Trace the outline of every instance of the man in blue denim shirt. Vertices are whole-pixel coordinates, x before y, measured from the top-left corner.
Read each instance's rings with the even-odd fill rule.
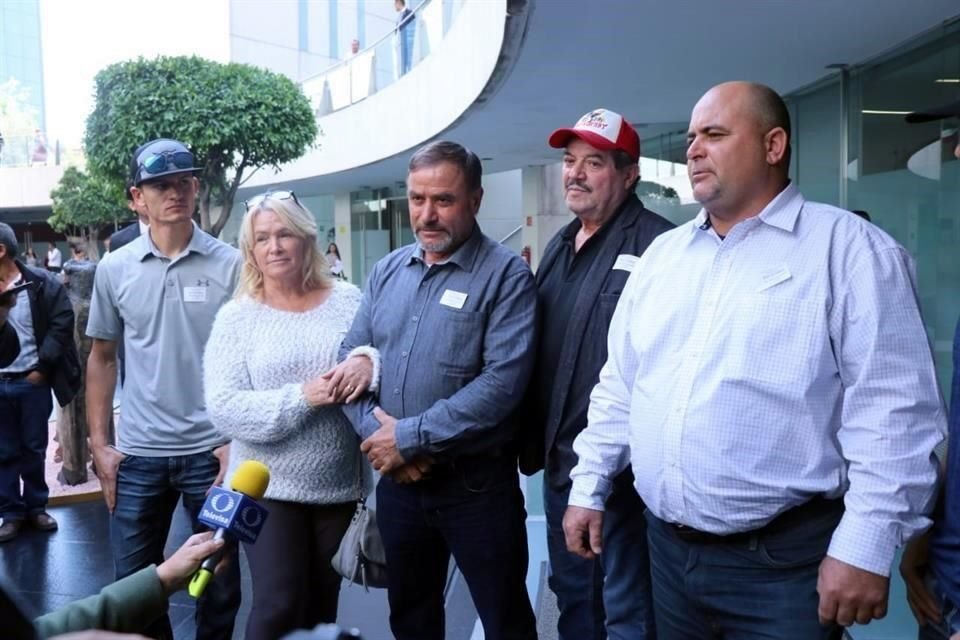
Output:
[[[536,638],[535,622],[525,584],[528,561],[523,498],[519,488],[515,445],[516,427],[509,418],[525,390],[533,365],[536,295],[532,274],[521,258],[482,234],[475,220],[482,197],[480,159],[458,144],[440,141],[419,149],[410,160],[407,185],[411,224],[418,243],[396,250],[376,264],[369,277],[360,308],[340,351],[343,358],[356,346],[373,345],[381,354],[379,399],[367,395],[344,409],[363,441],[361,448],[382,476],[377,487],[378,519],[386,551],[391,629],[398,640],[441,640],[445,637],[443,592],[451,553],[467,582],[487,638]]]
[[[904,553],[900,569],[906,585],[908,602],[920,626],[919,637],[923,640],[960,639],[960,544],[960,322],[958,322],[953,345],[953,372],[949,420],[945,478],[931,531],[910,543]],[[960,100],[926,111],[914,112],[905,117],[907,122],[916,123],[960,118]],[[955,157],[960,161],[960,142],[953,151]]]

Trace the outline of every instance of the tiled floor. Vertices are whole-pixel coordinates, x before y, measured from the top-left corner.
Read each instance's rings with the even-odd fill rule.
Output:
[[[114,578],[109,548],[108,514],[99,500],[50,508],[50,513],[59,520],[60,529],[51,535],[27,530],[13,541],[0,546],[0,570],[7,578],[31,616],[41,615],[66,603],[95,593]],[[340,624],[363,628],[365,640],[388,640],[390,636],[387,625],[385,591],[376,590],[366,593],[360,587],[344,587],[341,596]],[[193,639],[195,633],[193,600],[182,591],[171,598],[170,616],[177,640]],[[179,508],[173,523],[167,551],[172,552],[189,534],[188,518]],[[234,638],[241,639],[250,604],[250,581],[245,559],[242,563],[244,601],[239,614]]]
[[[108,515],[100,499],[54,507],[49,510],[60,521],[60,530],[50,535],[28,530],[15,540],[0,546],[0,572],[5,574],[32,615],[44,613],[75,599],[95,593],[113,578],[109,547]],[[386,595],[382,589],[367,593],[357,586],[345,586],[342,591],[339,619],[344,626],[361,628],[366,640],[389,640]],[[541,640],[555,639],[555,627],[547,622],[555,620],[555,605],[549,593],[538,594],[542,585],[546,559],[544,524],[542,517],[537,515],[536,488],[532,487],[528,505],[532,514],[528,521],[530,556],[528,587],[531,599],[541,609]],[[895,576],[891,585],[890,613],[885,620],[851,630],[854,640],[911,640],[916,637],[916,627],[905,604],[902,582]],[[467,589],[455,573],[448,596],[448,639],[453,640],[475,640],[483,637]],[[194,638],[193,602],[185,593],[179,593],[171,601],[171,616],[177,640]],[[172,552],[189,534],[188,520],[182,509],[178,509],[173,524],[167,551]],[[250,603],[250,581],[244,559],[242,563],[244,602],[238,617],[235,638],[241,638]]]

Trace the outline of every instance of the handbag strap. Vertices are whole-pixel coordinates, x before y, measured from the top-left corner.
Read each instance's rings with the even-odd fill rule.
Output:
[[[357,466],[358,473],[357,474],[358,478],[357,487],[357,500],[360,505],[365,505],[365,497],[363,489],[363,465],[364,465],[362,453],[360,454]]]

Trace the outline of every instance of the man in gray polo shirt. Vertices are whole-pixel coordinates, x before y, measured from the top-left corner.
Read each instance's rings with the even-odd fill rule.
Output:
[[[241,259],[236,250],[206,234],[192,222],[199,185],[192,155],[181,142],[161,138],[138,148],[132,167],[130,192],[137,207],[149,212],[150,231],[104,257],[97,270],[87,332],[94,341],[87,367],[87,404],[92,452],[111,519],[111,543],[118,580],[164,558],[162,553],[178,497],[190,514],[195,532],[205,529],[196,519],[210,485],[220,482],[228,460],[227,441],[214,428],[206,414],[202,385],[202,354],[217,311],[235,290]],[[231,638],[240,598],[238,563],[230,561],[228,569],[215,579],[197,605],[197,638]],[[116,383],[117,344],[124,343],[126,376],[117,445],[111,448],[108,439],[113,394]],[[173,638],[166,617],[152,630],[150,635]]]

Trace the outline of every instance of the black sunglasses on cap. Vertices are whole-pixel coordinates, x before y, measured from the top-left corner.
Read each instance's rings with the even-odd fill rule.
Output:
[[[249,211],[262,205],[264,201],[268,199],[275,200],[283,200],[292,199],[302,209],[303,207],[296,195],[292,190],[281,190],[277,191],[268,191],[256,196],[244,202],[245,210]]]
[[[151,155],[144,159],[140,164],[140,177],[141,181],[152,175],[156,176],[172,170],[183,170],[194,169],[194,157],[192,153],[185,151],[168,151]]]

